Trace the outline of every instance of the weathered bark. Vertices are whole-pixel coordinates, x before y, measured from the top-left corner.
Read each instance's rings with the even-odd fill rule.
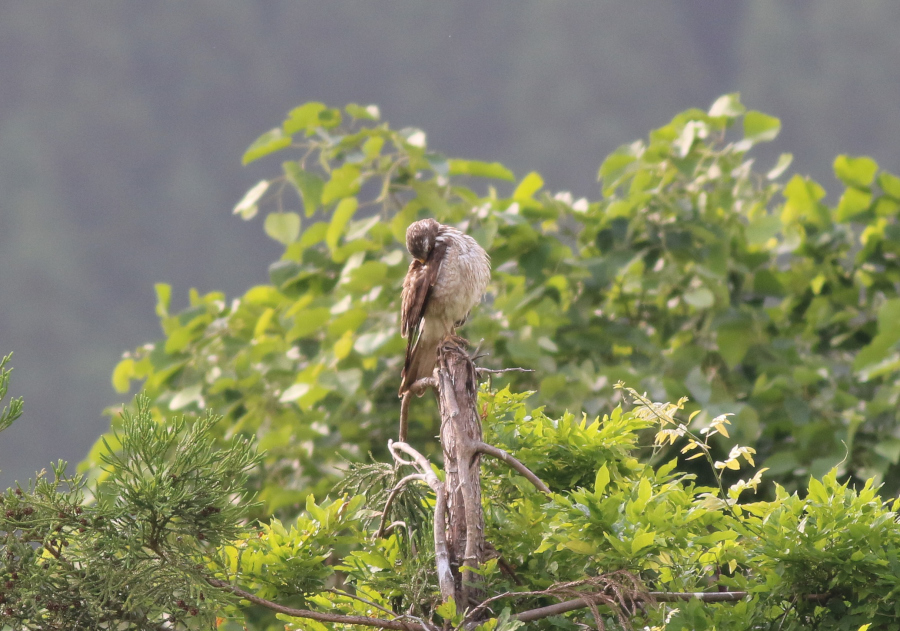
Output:
[[[447,540],[457,586],[457,606],[463,609],[483,598],[482,578],[468,568],[480,568],[484,559],[484,520],[481,501],[480,458],[478,447],[483,444],[481,420],[477,410],[477,381],[476,369],[465,348],[465,341],[458,338],[447,338],[439,349],[437,386],[441,417],[441,438],[446,476],[447,510]]]

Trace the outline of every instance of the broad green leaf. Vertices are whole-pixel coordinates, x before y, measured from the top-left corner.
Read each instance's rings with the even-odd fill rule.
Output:
[[[813,501],[823,504],[827,503],[828,499],[828,494],[823,484],[815,478],[810,478],[808,490],[808,498]]]
[[[743,360],[753,342],[752,331],[748,327],[746,323],[732,323],[734,324],[723,325],[719,327],[716,336],[719,352],[728,365],[732,369]]]
[[[855,188],[846,189],[839,202],[835,215],[837,221],[844,222],[869,209],[872,197],[871,193]]]
[[[337,247],[339,241],[349,221],[357,210],[358,204],[356,198],[343,198],[335,209],[332,219],[328,226],[325,237],[325,240],[330,250],[334,251]]]
[[[331,128],[340,124],[341,116],[338,110],[330,108],[319,102],[309,102],[290,111],[282,126],[285,134],[293,134],[302,131],[309,135],[318,127]]]
[[[786,224],[805,219],[821,225],[827,225],[828,217],[819,201],[826,195],[824,189],[814,181],[803,178],[799,175],[795,175],[786,185],[783,192],[786,202],[781,213],[781,221]]]
[[[637,534],[632,541],[631,548],[632,554],[635,554],[646,547],[653,544],[656,534],[655,532],[646,532]]]
[[[308,393],[310,389],[310,384],[304,383],[296,383],[287,388],[280,396],[279,401],[283,403],[295,401]]]
[[[861,188],[868,188],[873,182],[878,169],[877,163],[872,159],[868,157],[852,157],[845,155],[839,155],[835,160],[833,166],[836,177],[842,181],[846,186]]]
[[[513,194],[513,198],[517,201],[526,201],[531,199],[538,190],[543,186],[544,182],[540,175],[535,172],[531,172],[524,178],[516,188]]]
[[[721,117],[734,118],[739,116],[747,110],[740,101],[740,95],[737,93],[731,93],[720,97],[715,101],[708,112],[710,117]]]
[[[297,239],[300,233],[301,222],[300,217],[297,213],[289,212],[271,213],[266,217],[264,224],[264,229],[267,235],[273,239],[285,245],[292,243]]]
[[[713,306],[715,299],[713,293],[708,289],[703,287],[687,291],[682,297],[686,303],[698,309],[704,309]]]
[[[117,392],[122,393],[128,392],[130,388],[130,380],[134,375],[135,361],[131,358],[125,358],[118,363],[115,368],[112,375],[112,382],[113,386]]]
[[[593,543],[583,540],[576,539],[574,540],[569,540],[564,543],[564,546],[570,550],[579,554],[586,555],[591,555],[596,553],[597,549]]]
[[[326,206],[341,199],[354,195],[359,191],[360,185],[360,170],[358,166],[354,164],[345,164],[332,172],[330,180],[323,187],[321,198],[321,202]]]
[[[451,175],[463,175],[501,179],[513,182],[515,178],[513,173],[499,162],[485,162],[473,160],[467,160],[451,159],[449,162],[449,171]]]
[[[897,200],[900,200],[900,178],[887,172],[882,172],[878,177],[878,181],[879,185],[885,194]]]
[[[275,128],[259,136],[248,148],[242,157],[242,164],[246,165],[260,158],[290,146],[292,142],[292,137],[284,133],[281,128]]]
[[[754,143],[769,141],[774,139],[778,134],[781,128],[781,123],[779,119],[754,110],[751,110],[746,113],[743,119],[744,135],[745,139]]]
[[[202,384],[196,384],[181,390],[174,395],[169,405],[169,409],[173,411],[178,411],[192,404],[196,404],[201,408],[205,407],[202,392]]]
[[[283,162],[283,170],[288,181],[296,188],[302,199],[306,216],[309,217],[315,212],[322,202],[322,193],[324,186],[324,182],[315,174],[305,170],[300,167],[299,163],[292,161]]]

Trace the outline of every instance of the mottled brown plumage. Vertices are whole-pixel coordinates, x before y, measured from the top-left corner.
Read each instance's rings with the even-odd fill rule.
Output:
[[[415,381],[431,374],[434,368],[438,346],[445,337],[454,333],[456,327],[461,326],[473,306],[479,302],[490,278],[490,260],[485,251],[469,236],[452,227],[443,225],[432,219],[424,219],[409,225],[406,236],[408,252],[414,257],[403,284],[401,318],[401,334],[408,339],[405,365],[401,377],[400,396],[404,395]]]

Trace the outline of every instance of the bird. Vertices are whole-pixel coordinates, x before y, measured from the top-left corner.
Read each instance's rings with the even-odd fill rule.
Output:
[[[429,217],[412,223],[406,231],[406,246],[413,258],[403,283],[401,298],[401,335],[408,340],[404,367],[402,371],[399,396],[403,397],[417,380],[431,375],[437,360],[437,351],[442,340],[455,333],[455,329],[465,323],[470,311],[481,299],[491,276],[490,258],[483,248],[470,236],[453,227],[444,225]]]

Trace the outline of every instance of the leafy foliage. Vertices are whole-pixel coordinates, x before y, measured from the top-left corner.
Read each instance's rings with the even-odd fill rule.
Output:
[[[121,391],[139,379],[158,409],[194,413],[207,408],[225,416],[228,432],[256,440],[266,456],[253,478],[266,514],[295,512],[310,492],[321,496],[344,467],[370,450],[378,457],[395,429],[398,405],[394,395],[402,350],[397,323],[399,286],[405,270],[404,229],[423,214],[464,227],[491,253],[494,269],[490,303],[477,309],[465,332],[471,339],[486,339],[492,365],[534,367],[534,375],[507,375],[516,388],[535,390],[534,401],[556,416],[568,408],[596,414],[619,401],[611,385],[623,379],[660,399],[677,400],[688,390],[699,426],[727,411],[735,413],[739,442],[753,443],[771,474],[795,489],[810,472],[821,475],[836,465],[841,473],[899,484],[891,473],[900,460],[896,400],[900,332],[897,246],[900,181],[867,158],[837,157],[834,171],[846,187],[835,207],[827,206],[821,185],[800,176],[775,184],[791,162],[787,154],[767,173],[757,173],[748,151],[779,133],[778,119],[745,108],[734,94],[719,98],[709,111],[687,110],[643,140],[619,148],[599,169],[604,195],[598,202],[543,192],[544,180],[534,172],[517,181],[503,165],[447,158],[430,150],[421,129],[394,130],[380,121],[378,107],[351,105],[342,111],[311,102],[292,110],[282,126],[261,136],[245,154],[245,162],[290,149],[279,177],[259,182],[234,209],[247,220],[269,206],[265,231],[285,246],[284,256],[270,267],[271,284],[257,286],[230,302],[222,293],[192,294],[187,310],[172,313],[170,287],[157,285],[158,311],[165,338],[129,353],[115,370],[114,383]],[[427,400],[412,408],[412,439],[434,452],[433,408]],[[86,464],[99,463],[99,444]],[[477,178],[489,179],[481,194]]]
[[[487,340],[495,364],[535,367],[535,374],[507,374],[513,385],[480,393],[486,439],[514,454],[550,485],[549,497],[498,463],[486,463],[483,492],[488,539],[496,556],[480,568],[491,600],[480,609],[492,616],[480,629],[515,628],[517,613],[600,589],[607,596],[592,610],[534,619],[528,628],[571,629],[577,624],[626,625],[622,607],[653,592],[735,590],[750,594],[735,604],[647,603],[634,622],[664,629],[890,627],[896,620],[898,509],[877,497],[872,480],[858,490],[838,479],[885,475],[900,458],[894,451],[897,296],[896,214],[900,207],[900,181],[866,158],[838,157],[834,171],[848,188],[833,209],[818,184],[795,175],[783,188],[774,182],[791,163],[786,155],[766,174],[756,173],[746,152],[779,133],[778,119],[744,108],[734,95],[721,97],[708,112],[693,109],[609,157],[600,168],[604,199],[594,202],[543,193],[543,179],[534,172],[517,181],[503,165],[446,158],[428,150],[424,132],[380,124],[378,108],[351,105],[340,111],[315,102],[301,106],[247,149],[245,163],[291,148],[280,177],[257,183],[234,208],[246,220],[272,205],[263,227],[285,250],[264,284],[229,302],[221,293],[191,294],[189,309],[173,314],[169,286],[157,285],[157,308],[165,338],[126,355],[112,377],[121,391],[140,379],[151,398],[122,416],[91,453],[83,468],[97,485],[95,511],[108,510],[103,550],[143,578],[115,579],[155,605],[137,613],[151,620],[188,613],[241,615],[218,602],[198,600],[203,579],[273,600],[316,610],[458,627],[476,623],[472,608],[441,599],[433,570],[433,542],[424,534],[435,497],[416,481],[397,501],[403,525],[383,530],[386,491],[406,472],[379,467],[400,406],[394,394],[402,351],[396,320],[405,226],[423,213],[463,227],[491,252],[494,268],[491,303],[474,313],[466,334]],[[60,468],[53,483],[35,483],[51,508],[82,505],[83,478],[64,479]],[[740,481],[732,477],[756,458],[784,482],[769,501],[741,502],[743,493],[761,488],[763,469]],[[411,441],[434,453],[431,401],[414,404]],[[246,524],[232,497],[243,489],[259,496],[259,528]],[[329,627],[282,608],[278,616],[297,629]],[[170,412],[196,414],[214,410],[227,420],[166,421]],[[337,499],[324,497],[348,467],[352,475]],[[636,407],[622,408],[622,379],[650,394],[625,389]],[[141,543],[140,549],[115,547],[120,532]],[[250,608],[246,620],[265,626],[273,622]],[[13,522],[9,540],[34,530]],[[103,555],[83,559],[108,573]],[[495,180],[480,194],[474,177]],[[12,492],[12,520],[24,519]],[[12,557],[34,550],[25,539]],[[377,464],[357,464],[369,450]],[[21,616],[56,615],[37,608]],[[119,612],[134,616],[126,597]]]
[[[210,415],[189,426],[183,418],[162,424],[151,417],[147,399],[138,400],[136,415],[125,414],[116,444],[104,458],[104,481],[90,490],[83,476],[66,474],[66,462],[57,463],[50,474],[43,472],[26,488],[8,489],[0,501],[0,579],[3,585],[0,606],[6,628],[51,629],[98,628],[121,621],[136,629],[158,629],[162,622],[191,627],[211,624],[216,612],[231,599],[206,583],[213,552],[243,532],[241,520],[248,510],[241,500],[248,472],[256,462],[248,442],[236,439],[227,448],[214,450],[210,429],[218,420]]]

